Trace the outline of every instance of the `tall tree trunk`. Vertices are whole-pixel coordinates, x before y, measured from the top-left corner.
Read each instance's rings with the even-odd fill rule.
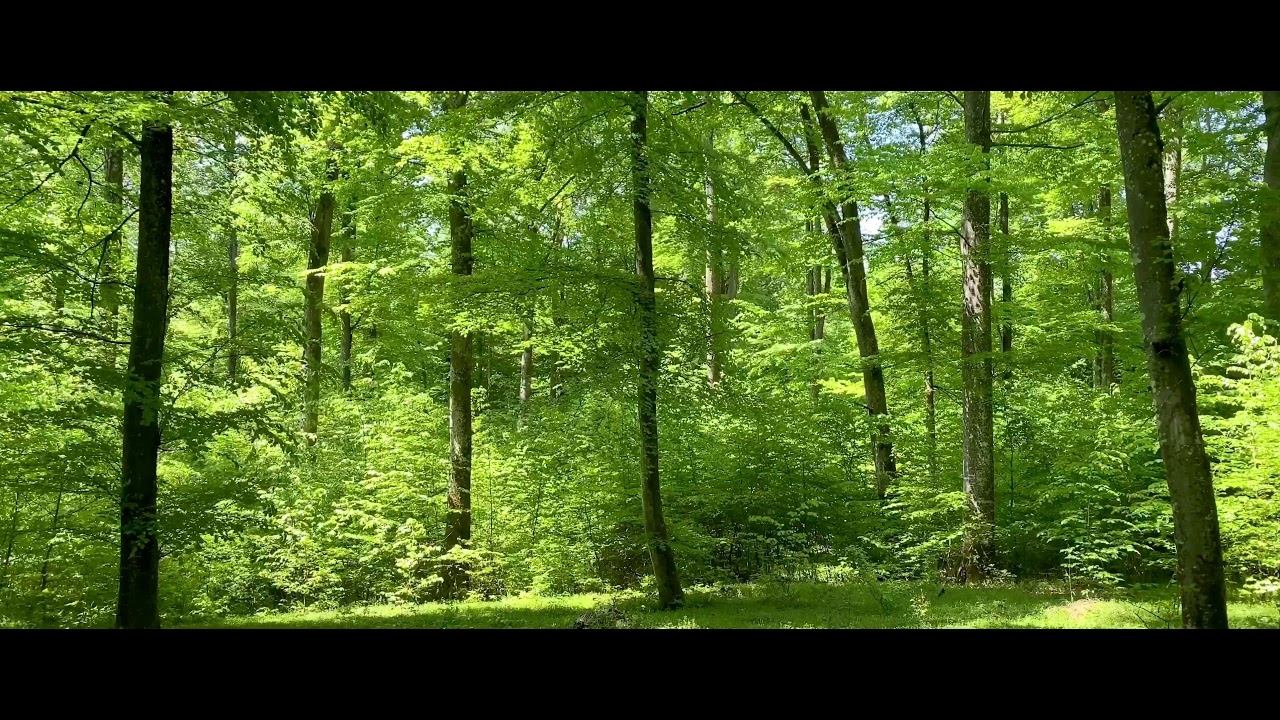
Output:
[[[120,301],[120,283],[119,275],[122,262],[122,231],[113,229],[105,241],[101,293],[105,334],[110,339],[116,338]],[[104,153],[105,186],[104,197],[109,207],[108,221],[113,228],[123,219],[123,151],[118,148],[107,148]],[[114,359],[114,346],[112,346],[112,356]]]
[[[637,299],[641,334],[638,387],[638,420],[641,445],[642,498],[645,531],[654,571],[660,606],[663,610],[683,605],[684,595],[663,515],[659,474],[658,395],[661,353],[658,336],[652,240],[652,220],[650,204],[650,179],[647,134],[648,92],[643,91],[632,94],[631,153],[632,187],[638,285]]]
[[[930,191],[927,178],[922,178],[922,206],[923,245],[921,263],[922,288],[914,294],[920,299],[918,314],[926,365],[925,385],[927,445],[931,478],[936,476],[937,444],[936,415],[936,388],[934,382],[934,359],[932,354],[928,302],[931,296],[930,283],[930,261],[933,248],[933,241],[929,225],[932,219]],[[917,113],[916,120],[921,158],[927,151],[927,137],[922,120]],[[909,258],[907,264],[908,281],[914,284]]]
[[[445,534],[445,553],[459,547],[466,551],[471,541],[472,417],[473,340],[470,333],[454,329],[451,334],[450,375],[450,437],[451,459]],[[471,276],[473,268],[473,229],[468,199],[468,180],[464,169],[460,169],[451,174],[449,183],[450,205],[451,271],[456,276]],[[444,567],[444,590],[446,598],[461,598],[469,587],[469,564],[461,561],[447,561]],[[466,95],[461,92],[450,92],[446,104],[448,110],[457,111],[466,104]]]
[[[228,335],[227,358],[227,372],[229,385],[234,388],[237,381],[239,358],[237,343],[238,328],[239,242],[234,220],[229,206],[226,227],[228,243],[227,251],[229,282],[227,297],[227,327]],[[231,190],[229,205],[234,204],[234,185],[236,178],[235,166],[236,158],[236,134],[230,131],[224,149],[229,169],[229,183]]]
[[[1098,369],[1096,374],[1098,389],[1110,392],[1111,385],[1115,380],[1113,337],[1110,330],[1102,329],[1097,334],[1099,350],[1097,360]],[[1111,261],[1110,252],[1103,251],[1102,260],[1102,267],[1099,297],[1099,307],[1102,322],[1108,326],[1113,322],[1113,277],[1110,265]],[[1112,201],[1110,184],[1104,184],[1100,186],[1099,199],[1099,212],[1104,232],[1104,242],[1109,239],[1111,223],[1111,211]]]
[[[342,390],[347,393],[351,390],[352,368],[352,349],[353,343],[352,320],[349,307],[350,299],[350,280],[344,280],[341,286],[340,300],[341,308],[339,315],[341,327],[340,350],[341,376]],[[347,212],[342,215],[342,234],[343,240],[340,257],[343,263],[354,263],[354,248],[357,230],[356,217],[357,198],[352,197],[349,202]]]
[[[1009,353],[1012,348],[1013,333],[1012,312],[1013,295],[1012,294],[1013,278],[1011,241],[1009,226],[1009,207],[1007,194],[1002,191],[999,195],[999,220],[1004,248],[1002,255],[1002,300],[1004,320],[1001,329],[1001,345],[1002,353]],[[1006,379],[1011,375],[1010,371],[1006,369],[1004,375]]]
[[[724,258],[723,247],[716,226],[717,221],[714,185],[709,171],[704,177],[704,187],[706,199],[709,230],[705,277],[705,289],[708,300],[710,335],[708,345],[707,368],[708,384],[714,386],[719,384],[722,372],[722,360],[720,349],[723,339],[723,330]],[[708,136],[707,146],[709,154],[714,148],[714,136]]]
[[[981,150],[982,161],[970,170],[970,188],[965,198],[961,248],[963,261],[962,370],[964,388],[963,411],[963,480],[970,513],[965,542],[966,577],[972,582],[984,578],[992,567],[995,557],[995,499],[993,441],[991,298],[993,286],[990,262],[990,239],[989,154],[991,145],[990,91],[966,91],[964,97],[965,140]]]
[[[321,193],[313,221],[306,279],[304,312],[306,333],[303,357],[304,395],[302,431],[308,444],[314,445],[317,440],[321,383],[322,325],[322,313],[325,278],[324,269],[329,260],[335,199],[331,189],[327,185]],[[327,178],[331,182],[337,179],[336,165],[331,162]]]
[[[848,269],[846,274],[851,313],[863,369],[864,390],[870,412],[874,419],[887,415],[887,399],[876,333],[869,304],[863,248],[857,202],[850,198],[841,203],[841,217],[837,227],[844,251],[844,260]],[[844,146],[834,121],[831,117],[824,91],[809,91],[818,125],[836,174],[843,172],[848,162]],[[889,425],[883,421],[877,422],[874,444],[874,457],[877,495],[884,497],[891,480],[898,476]]]
[[[1261,238],[1263,266],[1264,312],[1273,321],[1280,322],[1280,91],[1264,91],[1262,95],[1266,121],[1265,128],[1267,147],[1264,163],[1264,180],[1267,187],[1265,201],[1263,205]]]
[[[0,568],[5,571],[4,577],[0,579],[4,583],[0,586],[8,586],[9,582],[9,575],[8,571],[13,555],[13,549],[17,534],[17,527],[22,498],[21,493],[15,491],[14,504],[10,520],[10,525],[7,540],[5,555],[2,563],[0,563]]]
[[[1123,165],[1131,251],[1158,427],[1159,442],[1172,502],[1181,591],[1184,628],[1226,628],[1228,624],[1223,563],[1215,496],[1198,415],[1196,395],[1186,344],[1181,327],[1180,284],[1175,284],[1176,275],[1161,176],[1162,144],[1156,111],[1150,92],[1116,92],[1117,130]]]
[[[116,626],[120,628],[160,627],[157,600],[159,549],[157,513],[157,465],[161,436],[160,419],[163,358],[167,322],[172,208],[173,133],[170,126],[149,124],[143,126],[141,145],[138,247],[131,337],[124,402],[121,511],[120,574]]]
[[[520,393],[519,398],[522,417],[532,396],[532,384],[534,369],[534,352],[532,339],[533,335],[533,316],[523,319],[523,349],[521,355]]]

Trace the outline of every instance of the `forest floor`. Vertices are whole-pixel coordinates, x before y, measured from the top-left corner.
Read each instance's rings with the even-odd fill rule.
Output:
[[[591,628],[1168,628],[1181,625],[1176,595],[1172,590],[1133,591],[1098,597],[1072,597],[1052,590],[1016,587],[947,587],[943,593],[937,584],[839,584],[745,585],[688,591],[685,608],[668,612],[655,611],[652,599],[639,593],[517,597],[497,601],[366,607],[332,611],[309,611],[225,619],[202,627],[255,628],[571,628],[584,625]],[[1280,605],[1234,602],[1228,606],[1232,628],[1280,628]]]

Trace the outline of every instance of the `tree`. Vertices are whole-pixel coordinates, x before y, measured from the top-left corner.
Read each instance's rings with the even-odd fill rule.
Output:
[[[638,419],[641,449],[642,502],[646,539],[656,582],[659,606],[664,609],[679,607],[685,600],[663,513],[659,473],[658,399],[662,352],[658,337],[653,250],[649,151],[647,131],[648,92],[641,91],[630,94],[629,103],[632,111],[631,134],[631,154],[632,198],[636,247],[637,302],[640,330],[638,389]]]
[[[1280,321],[1280,91],[1267,91],[1262,93],[1265,118],[1265,132],[1267,143],[1263,174],[1267,193],[1263,208],[1261,240],[1263,259],[1264,308],[1270,319]]]
[[[143,124],[141,141],[138,249],[132,327],[124,401],[120,538],[120,577],[116,619],[117,628],[159,628],[158,595],[160,544],[157,510],[157,461],[161,438],[161,387],[168,316],[172,194],[173,130],[165,121]]]
[[[962,330],[963,418],[963,476],[969,514],[965,545],[965,563],[967,578],[972,581],[981,580],[991,569],[995,559],[995,524],[994,443],[992,389],[992,359],[991,304],[993,283],[990,262],[990,199],[987,186],[991,137],[989,91],[966,91],[964,97],[965,138],[979,156],[971,161],[970,186],[965,198],[961,250],[964,266]]]
[[[335,201],[332,189],[327,185],[322,188],[311,222],[312,227],[304,294],[305,302],[304,310],[305,332],[303,363],[304,393],[302,431],[307,443],[313,445],[317,442],[321,385],[323,334],[322,314],[325,279],[325,269],[329,261],[333,218]],[[336,165],[330,160],[327,178],[330,184],[338,178]]]
[[[472,335],[469,331],[455,327],[450,335],[449,410],[450,445],[450,468],[444,551],[448,553],[456,548],[467,549],[471,538],[472,421],[472,375],[474,359]],[[449,221],[451,252],[451,271],[455,276],[466,277],[472,275],[474,260],[472,242],[474,233],[469,205],[468,180],[465,168],[460,167],[449,175]],[[457,598],[464,594],[469,584],[467,563],[452,558],[445,563],[443,591],[446,597]],[[457,114],[467,103],[466,93],[451,91],[446,100],[446,110]]]
[[[1224,573],[1215,496],[1197,408],[1196,391],[1181,325],[1181,283],[1175,283],[1175,266],[1162,172],[1163,144],[1151,92],[1116,92],[1116,124],[1123,165],[1131,250],[1157,422],[1161,454],[1172,503],[1182,602],[1183,627],[1190,628],[1224,628],[1228,627]]]

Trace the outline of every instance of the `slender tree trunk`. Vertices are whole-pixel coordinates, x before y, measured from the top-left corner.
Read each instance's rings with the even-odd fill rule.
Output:
[[[116,626],[120,628],[159,628],[158,604],[158,578],[159,546],[157,514],[157,465],[161,436],[160,419],[163,358],[167,321],[172,209],[173,132],[170,126],[148,124],[143,127],[141,144],[138,248],[131,338],[124,401],[121,514],[120,575]]]
[[[349,393],[351,388],[352,372],[352,356],[353,338],[352,319],[349,307],[350,299],[350,281],[344,280],[341,286],[339,319],[341,324],[340,355],[342,391]],[[343,263],[353,263],[357,229],[356,218],[356,208],[357,200],[353,197],[349,202],[347,211],[342,218],[342,234],[343,240],[340,257]]]
[[[122,262],[122,231],[114,230],[107,236],[104,253],[101,292],[104,326],[107,337],[114,339],[117,333],[120,299],[120,288],[119,275]],[[105,178],[104,197],[109,207],[108,221],[113,228],[123,219],[123,151],[117,148],[107,148],[104,153],[104,171]],[[113,346],[111,358],[115,356]]]
[[[934,382],[934,361],[931,345],[931,337],[928,308],[931,295],[930,276],[930,263],[933,246],[931,231],[929,225],[932,219],[930,191],[926,177],[922,181],[922,204],[923,246],[921,262],[922,286],[916,295],[920,300],[918,314],[926,365],[925,387],[926,405],[926,424],[930,473],[930,477],[935,477],[937,468],[936,389]],[[917,114],[916,119],[921,157],[927,152],[927,137],[923,123]],[[914,280],[911,276],[911,264],[908,258],[907,266],[908,280],[914,284]]]
[[[42,592],[47,588],[49,563],[57,534],[60,528],[59,524],[61,507],[64,493],[66,477],[66,469],[64,465],[64,473],[60,481],[55,503],[55,511],[53,515],[51,526],[51,537],[46,549],[41,572],[41,583],[40,588]]]
[[[683,605],[684,595],[663,514],[659,473],[658,392],[661,363],[661,349],[658,336],[652,240],[652,221],[650,203],[650,179],[647,134],[648,92],[642,91],[632,94],[631,153],[632,186],[638,284],[637,298],[641,335],[639,366],[638,417],[641,445],[642,501],[645,529],[659,596],[659,606],[665,610]]]
[[[450,427],[451,471],[449,481],[445,536],[445,553],[459,547],[464,550],[469,548],[471,537],[472,421],[472,374],[474,361],[473,341],[470,333],[454,329],[451,334],[450,377]],[[458,276],[470,276],[473,269],[473,228],[468,199],[468,182],[465,169],[453,172],[449,180],[450,205],[451,271]],[[463,596],[469,587],[469,564],[454,559],[444,565],[444,596],[457,599]],[[466,104],[466,94],[452,91],[447,100],[447,110],[457,111]]]
[[[1002,255],[1002,300],[1004,320],[1001,329],[1001,345],[1002,353],[1009,353],[1012,349],[1013,334],[1012,311],[1013,297],[1012,293],[1013,279],[1011,242],[1009,226],[1009,207],[1007,194],[1002,192],[999,195],[999,220],[1004,248]],[[1003,376],[1007,379],[1011,376],[1010,371],[1006,369]]]
[[[327,186],[321,193],[313,221],[306,279],[304,312],[306,333],[303,357],[304,395],[302,431],[308,444],[314,445],[317,441],[320,398],[321,394],[322,342],[322,313],[325,278],[324,269],[329,260],[335,197]],[[337,179],[336,165],[331,164],[327,175],[330,182]]]
[[[532,396],[532,383],[534,371],[533,330],[533,317],[527,317],[523,323],[523,341],[524,345],[521,355],[520,401],[521,413],[523,414]]]
[[[966,577],[971,581],[982,580],[991,569],[995,558],[995,500],[993,440],[991,299],[993,286],[990,262],[990,200],[988,188],[989,155],[991,144],[989,91],[965,91],[964,113],[966,141],[982,150],[982,162],[972,169],[970,187],[965,199],[961,247],[964,269],[962,329],[962,371],[964,387],[963,478],[970,516],[965,541]]]
[[[239,242],[234,220],[228,207],[229,216],[226,225],[228,244],[227,256],[228,260],[229,285],[227,295],[227,327],[228,333],[227,366],[228,384],[234,388],[237,382],[239,355],[237,345],[238,326]],[[227,163],[231,170],[229,174],[229,183],[232,189],[229,201],[234,203],[234,185],[236,177],[235,167],[236,155],[236,135],[232,131],[226,141],[225,153],[227,157]]]
[[[3,579],[4,585],[7,586],[9,581],[9,576],[8,569],[11,563],[13,553],[13,549],[17,533],[17,527],[19,516],[19,512],[21,505],[21,493],[15,491],[15,499],[10,521],[6,550],[3,564],[0,564],[0,569],[5,570],[5,575]]]
[[[1115,380],[1113,337],[1110,330],[1103,329],[1098,331],[1097,338],[1099,348],[1097,360],[1097,388],[1108,392]],[[1110,265],[1111,260],[1109,252],[1104,251],[1102,258],[1103,265],[1099,293],[1099,309],[1103,324],[1110,325],[1113,321],[1113,277]],[[1107,183],[1100,186],[1099,199],[1099,212],[1104,232],[1104,238],[1109,237],[1111,222],[1111,188]]]
[[[705,280],[705,289],[708,300],[710,333],[707,361],[707,377],[709,385],[715,386],[719,384],[722,372],[722,360],[720,349],[723,338],[724,262],[723,247],[716,226],[717,221],[714,185],[709,172],[704,179],[709,230]],[[709,136],[707,141],[708,153],[714,149],[714,136]]]
[[[887,399],[876,333],[871,313],[867,288],[864,254],[857,203],[851,198],[841,204],[842,216],[837,226],[844,252],[844,260],[848,269],[846,274],[851,313],[863,368],[864,390],[871,415],[876,419],[887,415]],[[834,121],[830,116],[824,91],[809,91],[818,126],[836,174],[844,171],[848,161],[844,146]],[[877,495],[884,497],[890,483],[897,475],[896,461],[888,422],[877,422],[874,444],[874,457]]]
[[[1264,312],[1272,320],[1280,323],[1280,91],[1267,91],[1262,93],[1266,122],[1267,148],[1264,163],[1264,180],[1267,187],[1262,213],[1262,229],[1261,233],[1264,301]]]
[[[1196,393],[1185,340],[1181,330],[1180,285],[1175,283],[1176,271],[1161,177],[1162,141],[1155,108],[1150,92],[1116,92],[1117,129],[1123,165],[1131,251],[1158,427],[1159,442],[1172,502],[1181,591],[1184,628],[1226,628],[1228,624],[1224,573],[1215,496],[1198,415]]]

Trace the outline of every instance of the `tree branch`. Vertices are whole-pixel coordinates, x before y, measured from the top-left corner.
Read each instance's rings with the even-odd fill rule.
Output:
[[[783,145],[788,153],[801,169],[808,174],[812,172],[807,163],[795,147],[761,111],[740,92],[736,91],[731,91],[736,100],[741,104],[748,108]]]

